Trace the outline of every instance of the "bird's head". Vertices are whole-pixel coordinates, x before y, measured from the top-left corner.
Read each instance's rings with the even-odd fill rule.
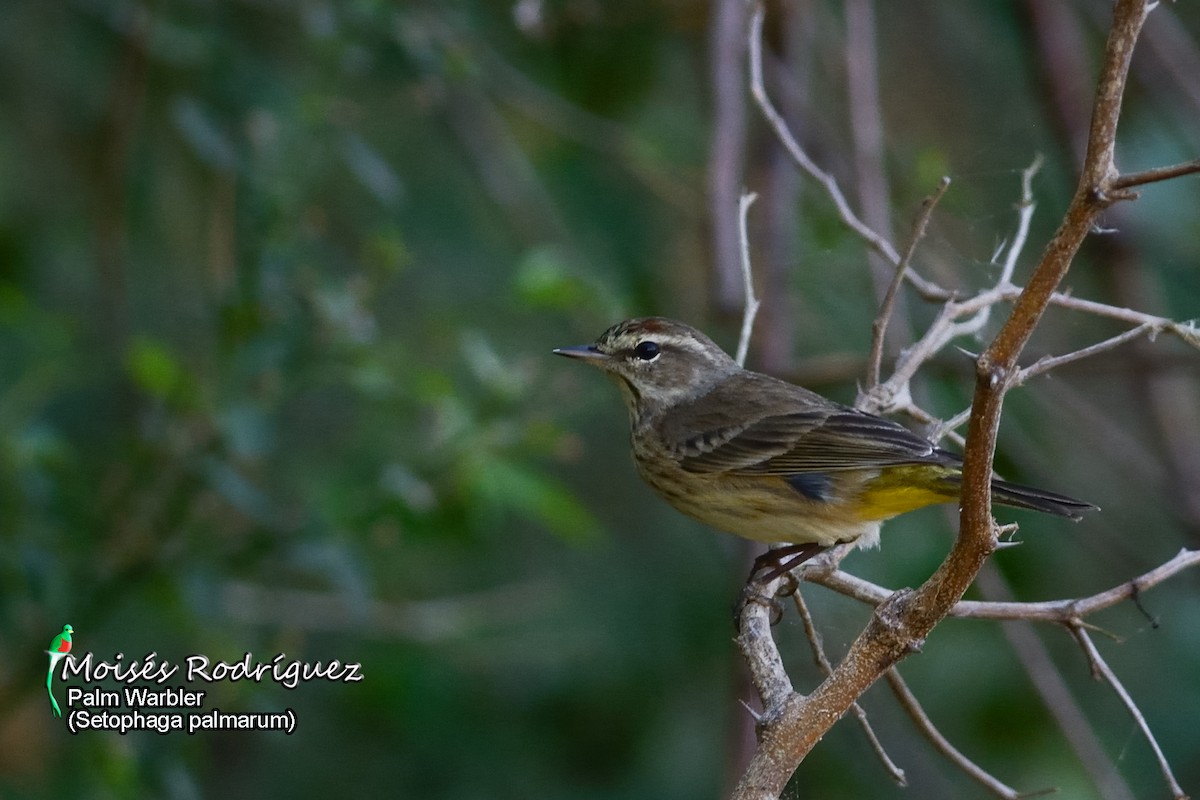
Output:
[[[609,328],[592,344],[554,349],[556,354],[578,359],[602,369],[618,382],[635,423],[645,415],[700,396],[716,383],[740,369],[736,362],[708,337],[688,325],[662,317],[647,317],[627,320]]]
[[[73,627],[69,624],[64,625],[62,633],[65,634],[73,634],[74,632]]]

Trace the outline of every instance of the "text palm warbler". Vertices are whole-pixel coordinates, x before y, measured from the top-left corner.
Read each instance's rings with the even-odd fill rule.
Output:
[[[629,410],[633,455],[640,475],[661,497],[685,514],[714,527],[755,541],[791,543],[789,567],[833,544],[856,541],[861,546],[876,546],[882,521],[917,508],[959,499],[962,460],[895,422],[841,405],[803,388],[741,367],[708,337],[683,323],[656,316],[626,320],[606,330],[594,344],[562,348],[553,352],[602,368],[619,385]],[[1075,519],[1094,506],[1065,496],[993,479],[991,488],[995,502]]]

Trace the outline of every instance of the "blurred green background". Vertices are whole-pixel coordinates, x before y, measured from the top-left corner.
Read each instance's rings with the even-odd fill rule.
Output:
[[[714,173],[761,193],[750,228],[764,309],[750,363],[849,402],[862,378],[876,300],[867,256],[812,185],[800,180],[745,98],[738,3],[541,0],[506,2],[6,1],[0,13],[0,794],[6,797],[712,798],[735,781],[751,733],[730,611],[745,572],[746,548],[674,513],[640,484],[630,465],[618,394],[596,374],[550,356],[552,347],[586,342],[621,317],[654,312],[688,319],[732,349],[741,308],[724,254],[735,207],[709,202]],[[840,178],[856,206],[867,175],[883,181],[867,194],[902,240],[916,205],[943,173],[954,179],[916,262],[922,274],[967,292],[988,283],[993,249],[1013,233],[1020,171],[1041,151],[1048,161],[1034,184],[1039,205],[1019,282],[1070,198],[1107,11],[1105,2],[878,3],[871,47],[869,4],[794,0],[768,7],[768,84],[811,152]],[[1105,509],[1078,525],[1011,512],[1025,543],[992,559],[1019,599],[1089,595],[1151,568],[1200,538],[1200,357],[1165,337],[1073,365],[1010,396],[997,463],[1006,476],[1090,499]],[[1037,629],[1102,755],[1099,790],[1054,722],[997,624],[950,620],[902,668],[938,725],[962,750],[1018,789],[1061,788],[1065,797],[1167,796],[1147,745],[1063,631]],[[297,712],[296,733],[71,734],[46,708],[44,647],[70,621],[77,650],[100,658],[271,657],[362,662],[360,684],[212,684],[205,708]],[[1184,319],[1200,315],[1200,183],[1194,177],[1146,188],[1140,202],[1112,210],[1068,279],[1075,294]],[[1119,638],[1098,643],[1147,716],[1186,789],[1200,793],[1198,575],[1183,575],[1143,598],[1159,628],[1125,604],[1094,620]],[[1179,162],[1200,153],[1200,12],[1183,2],[1156,10],[1136,59],[1117,153],[1128,170]],[[917,735],[883,686],[863,701],[912,788],[893,787],[852,722],[841,722],[798,771],[793,797],[985,797]],[[952,541],[946,513],[934,508],[889,524],[882,551],[851,555],[846,568],[889,586],[916,585],[934,569]],[[877,57],[883,148],[876,153],[852,131],[847,63]],[[918,389],[926,409],[948,418],[970,397],[972,365],[952,350],[930,365]],[[1026,354],[1026,363],[1120,332],[1116,323],[1052,311]],[[867,610],[819,589],[806,589],[834,657],[861,629]],[[819,680],[793,613],[777,630],[799,689]],[[897,322],[894,353],[934,312],[909,296]],[[714,102],[714,72],[739,91]],[[716,130],[733,134],[724,157],[710,147]]]

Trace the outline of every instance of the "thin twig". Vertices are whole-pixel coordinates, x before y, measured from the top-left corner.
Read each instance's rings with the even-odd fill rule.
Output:
[[[760,301],[754,292],[749,240],[747,229],[747,221],[749,208],[757,198],[757,193],[742,193],[739,200],[738,227],[740,246],[740,258],[744,295],[743,320],[736,355],[736,360],[739,366],[744,366],[755,320],[760,306]]]
[[[900,257],[892,244],[865,224],[850,207],[835,178],[817,166],[795,139],[782,115],[778,112],[767,94],[763,77],[762,30],[765,11],[762,3],[757,3],[752,16],[749,39],[751,82],[752,95],[776,135],[796,164],[812,178],[822,185],[833,203],[841,220],[871,247],[893,265],[898,264]]]
[[[895,763],[887,753],[869,721],[866,712],[859,703],[855,702],[851,708],[870,745],[893,781],[900,786],[908,786],[904,770]],[[833,668],[825,653],[821,636],[814,623],[813,617],[801,593],[798,589],[792,596],[814,655],[815,662],[825,676],[832,675]]]
[[[995,283],[997,289],[1011,285],[1016,266],[1027,242],[1032,219],[1036,206],[1032,188],[1033,179],[1040,170],[1044,161],[1043,157],[1039,152],[1028,167],[1021,171],[1021,196],[1017,205],[1018,213],[1017,227],[1004,258],[1000,273]],[[961,322],[956,321],[950,324],[938,348],[958,337],[975,335],[989,322],[994,302],[990,302],[981,307],[971,318]],[[962,313],[961,306],[955,319]]]
[[[1036,206],[1031,183],[1045,162],[1042,154],[1038,153],[1031,164],[1022,171],[1021,196],[1018,206],[1018,226],[1004,262],[997,285],[1005,285],[1011,282],[1019,256],[1023,251],[1027,239],[1034,210]]]
[[[1033,377],[1060,365],[1112,349],[1128,341],[1144,336],[1153,340],[1159,333],[1170,333],[1192,348],[1200,350],[1200,332],[1193,322],[1180,323],[1166,318],[1083,299],[1056,292],[1051,298],[1052,305],[1134,324],[1134,328],[1103,341],[1064,355],[1040,360],[1034,364],[1015,373],[1008,388],[1019,386]],[[906,402],[893,402],[886,410],[907,413],[934,427],[929,435],[933,442],[950,435],[969,419],[971,408],[967,408],[943,422],[938,422],[928,413],[914,407],[905,395],[900,396],[894,391],[883,395]],[[1011,286],[997,288],[958,304],[947,304],[943,310],[950,309],[949,316],[998,300],[1008,300],[1020,294],[1020,287]],[[919,349],[925,349],[923,341],[909,350],[906,356]],[[940,317],[929,330],[937,329],[942,322]],[[897,379],[900,367],[887,384]],[[955,435],[955,441],[962,444],[962,437]]]
[[[1013,800],[1028,796],[1007,785],[984,770],[955,747],[937,728],[928,716],[917,698],[894,666],[884,674],[901,706],[909,716],[925,738],[939,751],[971,778],[997,797]]]
[[[1011,385],[1013,387],[1019,386],[1028,380],[1065,364],[1111,350],[1122,344],[1153,332],[1155,328],[1148,322],[1117,335],[1064,355],[1053,357],[1043,357],[1028,367],[1021,369],[1013,379]]]
[[[911,402],[893,409],[895,413],[905,414],[929,428],[925,435],[936,444],[946,437],[960,448],[965,445],[965,439],[954,430],[965,422],[969,415],[969,407],[958,415],[944,422]]]
[[[1091,314],[1135,325],[1150,323],[1160,327],[1162,331],[1176,336],[1191,346],[1200,349],[1200,332],[1192,321],[1179,322],[1163,317],[1132,309],[1077,297],[1067,292],[1055,292],[1050,295],[1050,304],[1057,307]],[[1024,286],[1010,284],[995,286],[965,300],[949,290],[939,287],[929,290],[917,289],[920,296],[927,301],[953,304],[954,317],[976,312],[980,309],[998,302],[1010,302],[1016,300],[1025,290]]]
[[[918,244],[925,234],[932,212],[949,187],[951,178],[943,176],[932,194],[923,200],[916,216],[905,252],[895,268],[892,280],[888,286],[877,316],[872,325],[872,341],[870,353],[867,386],[868,391],[879,385],[884,342],[888,324],[892,315],[898,291]]]
[[[1023,621],[1002,621],[1000,626],[1024,672],[1087,774],[1095,785],[1098,800],[1136,800],[1083,710],[1059,667],[1032,623]],[[984,567],[977,578],[976,586],[988,600],[1012,601],[1012,591],[993,561]]]
[[[902,353],[891,375],[884,384],[876,386],[860,398],[860,406],[877,414],[899,411],[912,406],[910,384],[919,369],[950,342],[959,337],[974,335],[989,322],[992,307],[999,301],[1001,289],[1011,286],[1011,277],[1026,243],[1035,205],[1032,190],[1032,181],[1043,163],[1039,154],[1022,173],[1022,187],[1016,232],[1005,256],[1000,275],[995,286],[978,294],[973,300],[960,302],[949,292],[943,297],[944,304],[938,315],[920,339]],[[963,422],[958,422],[951,429],[941,425],[939,438]],[[898,270],[897,277],[912,271]],[[960,322],[961,318],[969,315],[970,319]]]
[[[1120,176],[1112,182],[1113,187],[1119,189],[1125,189],[1193,174],[1200,173],[1200,159],[1165,167],[1156,168],[1134,173],[1128,173]]]
[[[1164,779],[1175,800],[1188,800],[1188,796],[1177,781],[1165,756],[1154,735],[1140,710],[1111,668],[1103,658],[1080,621],[1075,619],[1068,627],[1086,654],[1095,676],[1106,681],[1112,688],[1133,718],[1135,723],[1147,740],[1157,760]]]
[[[947,420],[936,427],[930,435],[931,439],[936,442],[945,437],[951,437],[961,446],[965,444],[965,438],[960,434],[956,433],[957,429],[967,422],[970,415],[971,409],[969,406],[960,412]]]
[[[1183,549],[1171,559],[1154,569],[1102,592],[1087,597],[1039,602],[1012,602],[960,600],[949,610],[949,616],[972,619],[1037,621],[1066,624],[1073,619],[1085,617],[1139,595],[1187,569],[1200,566],[1200,550]],[[893,595],[894,591],[838,569],[805,569],[803,575],[806,582],[820,585],[846,596],[874,606],[880,605]]]
[[[1050,304],[1058,307],[1082,312],[1135,325],[1149,324],[1178,337],[1190,346],[1200,349],[1200,332],[1193,322],[1177,322],[1171,319],[1131,309],[1077,297],[1065,292],[1055,292],[1050,297]],[[954,301],[952,294],[931,296],[926,299],[939,299],[952,301],[953,306],[953,316],[960,316],[998,302],[1015,300],[1024,292],[1024,287],[1016,285],[1005,285],[986,290],[966,300]]]

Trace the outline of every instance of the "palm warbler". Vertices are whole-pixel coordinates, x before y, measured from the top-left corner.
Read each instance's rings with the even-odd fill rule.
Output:
[[[708,525],[755,541],[790,543],[788,568],[832,545],[852,541],[869,548],[878,544],[881,521],[932,504],[959,499],[962,459],[894,422],[834,402],[798,386],[742,368],[708,337],[683,323],[659,317],[630,319],[606,330],[594,344],[562,348],[553,352],[602,368],[619,385],[630,413],[633,455],[641,477],[674,508]],[[990,484],[995,502],[1079,520],[1081,511],[1096,507],[1064,496],[995,479]]]

